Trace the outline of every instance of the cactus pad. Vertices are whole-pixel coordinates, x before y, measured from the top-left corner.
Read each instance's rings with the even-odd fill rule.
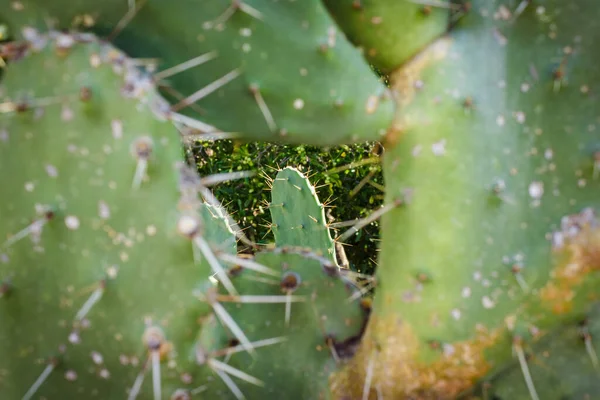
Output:
[[[123,0],[95,1],[48,1],[20,0],[17,7],[13,1],[1,0],[0,4],[1,16],[13,34],[20,37],[23,26],[46,27],[49,17],[56,29],[89,29],[116,39],[116,44],[132,57],[158,58],[163,69],[194,60],[178,74],[161,74],[161,84],[172,98],[175,109],[185,112],[222,131],[238,134],[247,139],[326,145],[363,140],[379,140],[389,126],[394,110],[393,101],[387,97],[385,87],[378,81],[360,55],[338,30],[319,0],[308,0],[295,2],[206,0],[199,3],[187,0],[180,0],[167,4],[160,0],[137,1],[135,7],[128,10],[128,2]],[[195,94],[195,98],[188,102],[182,98]],[[198,103],[190,108],[187,103]],[[199,65],[204,55],[204,63]]]

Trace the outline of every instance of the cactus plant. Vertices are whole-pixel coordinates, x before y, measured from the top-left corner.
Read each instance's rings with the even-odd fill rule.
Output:
[[[4,0],[0,2],[1,16],[16,39],[22,37],[21,28],[26,25],[45,30],[49,18],[56,27],[90,29],[111,39],[131,57],[160,58],[162,70],[155,76],[167,90],[165,94],[176,94],[174,109],[189,112],[210,126],[227,133],[241,134],[246,138],[322,145],[380,139],[393,115],[393,103],[366,64],[360,61],[360,54],[347,42],[318,0],[284,3],[262,0],[250,2],[213,0],[203,1],[201,6],[186,0],[167,6],[160,0],[130,2],[117,0],[99,2],[77,1],[48,1],[27,0],[16,2]],[[137,4],[128,11],[128,2]],[[321,135],[323,128],[331,135]]]
[[[327,388],[327,369],[336,365],[328,346],[337,354],[344,351],[364,329],[365,311],[355,301],[341,314],[336,306],[358,291],[350,279],[341,275],[334,263],[317,255],[317,251],[279,247],[254,259],[237,255],[235,235],[221,209],[202,201],[198,189],[212,177],[199,177],[182,162],[181,140],[175,126],[169,121],[166,103],[156,92],[152,82],[125,55],[87,34],[41,33],[9,66],[4,81],[3,124],[0,169],[5,177],[1,204],[2,234],[6,239],[2,248],[1,348],[3,377],[0,390],[5,398],[96,396],[104,399],[111,396],[184,398],[201,391],[212,397],[231,398],[281,393],[294,387],[312,397]],[[318,199],[301,197],[289,187],[280,189],[292,192],[284,196],[300,206],[310,200],[318,207]],[[276,371],[288,371],[277,385],[262,386]],[[320,384],[304,385],[304,374],[324,376]],[[274,346],[249,366],[259,347]],[[291,343],[287,351],[275,348],[285,340]],[[303,246],[307,244],[290,240],[286,246]],[[301,358],[294,350],[297,345],[304,348]]]
[[[262,48],[270,68],[258,58],[246,58],[246,81],[224,86],[206,104],[208,113],[196,121],[144,92],[154,80],[137,80],[130,86],[163,121],[153,134],[160,135],[170,121],[186,134],[192,128],[213,133],[240,130],[244,137],[321,144],[383,138],[387,205],[382,210],[382,239],[373,308],[367,325],[355,300],[363,291],[350,279],[358,275],[340,270],[332,260],[331,237],[315,214],[321,237],[292,230],[309,209],[320,210],[315,197],[286,183],[298,178],[302,189],[306,182],[289,168],[280,174],[293,174],[273,187],[272,216],[278,230],[274,247],[256,255],[252,264],[216,248],[212,252],[248,268],[224,270],[216,266],[208,244],[198,246],[205,254],[182,254],[164,231],[161,246],[147,247],[157,260],[190,262],[167,276],[185,288],[197,281],[188,266],[199,264],[193,271],[204,284],[190,289],[200,299],[188,312],[207,316],[197,327],[168,327],[178,352],[189,343],[196,348],[192,370],[199,381],[213,377],[206,389],[211,397],[273,395],[307,398],[394,398],[403,399],[502,398],[525,399],[590,397],[596,389],[597,270],[600,266],[600,230],[597,216],[599,155],[595,94],[600,77],[595,65],[596,22],[600,16],[590,0],[579,0],[565,4],[557,0],[511,2],[499,0],[444,3],[439,1],[401,2],[387,0],[280,2],[232,2],[226,20],[199,33],[192,8],[149,1],[126,12],[129,34],[118,21],[126,5],[111,1],[95,5],[82,0],[69,9],[61,2],[4,2],[2,18],[12,32],[24,32],[31,42],[31,31],[21,29],[50,15],[63,29],[81,14],[97,20],[93,30],[120,33],[118,45],[143,57],[159,54],[171,65],[217,48],[225,55],[212,72],[188,74],[199,88],[225,74],[240,60],[238,29],[249,28],[253,33],[252,52]],[[29,163],[28,154],[35,154],[34,127],[47,131],[58,125],[57,116],[22,114],[29,102],[3,102],[11,130],[22,132],[19,152],[4,150],[0,165],[6,170],[39,173],[35,166],[55,153],[49,151]],[[24,76],[42,55],[22,57],[22,48],[12,43],[2,48],[10,66],[5,80],[10,96],[27,96],[26,87],[63,89],[60,94],[77,92],[88,74],[78,75],[65,63],[66,75]],[[136,160],[151,180],[134,180],[138,190],[117,199],[141,221],[154,215],[131,206],[143,199],[161,215],[177,201],[155,162]],[[48,254],[25,248],[22,240],[9,249],[27,260],[52,259],[52,285],[31,285],[66,301],[43,313],[54,318],[69,301],[69,289],[58,284],[64,277],[54,266],[68,259],[67,268],[90,265],[86,253]],[[31,314],[26,325],[2,324],[6,337],[3,358],[8,362],[32,362],[23,331],[45,346],[44,336],[31,333],[39,326]],[[62,237],[66,248],[102,248],[102,244],[54,227],[48,217],[66,211],[63,198],[50,198],[62,206],[42,215],[27,232],[34,238]],[[20,174],[10,180],[22,186],[3,194],[3,230],[13,232],[25,216],[19,206],[32,207]],[[119,317],[128,328],[127,348],[143,346],[126,306],[97,302],[99,318]],[[251,354],[251,340],[266,340],[266,360],[217,359],[229,339]],[[385,90],[348,42],[360,45],[368,58],[389,75],[395,106],[393,123],[391,102],[377,102]],[[144,292],[134,306],[156,315],[170,311],[177,300],[163,287],[161,297]],[[324,5],[346,35],[323,54],[314,53],[316,39],[330,22]],[[198,221],[222,235],[225,215],[205,206],[204,218],[187,216],[182,227],[194,232]],[[47,267],[34,274],[23,268],[1,287],[5,305],[18,294],[17,276],[35,282]],[[70,196],[83,196],[74,188],[85,165],[68,156],[60,160],[71,166],[64,185]],[[235,292],[261,293],[286,303],[250,309]],[[262,105],[271,88],[276,95],[266,102],[276,121],[284,121],[288,136],[274,135]],[[327,93],[347,89],[350,107],[338,115]],[[290,303],[304,294],[320,318],[310,319],[310,312]],[[317,66],[320,74],[296,74],[296,59]],[[289,101],[308,107],[308,97],[319,111],[295,115]],[[143,107],[144,117],[130,111],[127,115],[145,127],[153,114]],[[17,395],[22,380],[4,380],[8,396]],[[204,6],[206,21],[216,21],[217,0]],[[112,94],[99,93],[126,111],[113,86]],[[75,390],[58,379],[46,390]],[[280,334],[288,323],[293,340],[279,343]],[[271,41],[273,33],[287,30],[289,41]],[[26,367],[10,365],[20,378],[32,374]],[[260,272],[276,271],[282,280],[270,282]],[[185,87],[183,74],[164,90]],[[87,103],[76,106],[106,123]],[[90,281],[91,270],[67,277]],[[174,390],[173,376],[166,376],[162,387]],[[132,161],[122,148],[118,166]],[[42,106],[58,94],[36,97]],[[287,216],[276,206],[293,203]],[[265,79],[249,94],[247,88],[259,78]],[[206,276],[216,273],[218,292]],[[381,36],[397,39],[391,45],[378,41]],[[76,132],[94,131],[90,121]],[[116,382],[111,387],[124,391],[128,384]],[[80,224],[67,217],[66,230]],[[228,322],[221,328],[211,312]],[[156,44],[155,54],[140,44]],[[97,388],[87,381],[81,388],[92,391]],[[52,70],[59,56],[53,55],[48,62]],[[299,35],[303,21],[310,35]],[[191,216],[202,203],[192,202]],[[137,147],[144,150],[150,142],[145,139]],[[59,36],[59,51],[68,36]],[[330,354],[346,360],[337,365]],[[123,214],[121,225],[134,220]],[[42,292],[33,299],[47,301]],[[209,209],[217,219],[205,218]],[[403,17],[405,26],[392,23]],[[84,198],[73,207],[85,207]]]

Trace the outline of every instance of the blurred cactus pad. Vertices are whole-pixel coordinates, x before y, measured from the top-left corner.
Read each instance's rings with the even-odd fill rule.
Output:
[[[600,392],[599,336],[600,202],[599,64],[600,10],[593,0],[327,0],[85,1],[0,0],[0,177],[0,397],[8,399],[336,399],[472,399],[489,400],[594,399]],[[277,171],[227,169],[202,176],[184,155],[192,143],[225,140],[323,147],[377,141],[385,184],[383,205],[361,220],[331,215],[308,175],[293,165],[280,165]],[[274,239],[266,244],[250,240],[224,205],[236,201],[235,191],[215,197],[213,188],[234,180],[243,185],[249,177],[263,177],[269,190],[269,226]],[[347,240],[376,220],[381,226],[376,272],[371,277],[349,267],[344,248]]]

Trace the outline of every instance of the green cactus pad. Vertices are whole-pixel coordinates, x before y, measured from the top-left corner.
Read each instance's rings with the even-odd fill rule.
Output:
[[[257,377],[268,377],[269,392],[306,399],[330,398],[329,376],[353,354],[365,327],[368,311],[362,308],[351,279],[332,262],[305,249],[290,247],[279,247],[269,251],[264,251],[256,255],[254,261],[281,273],[280,277],[265,279],[264,275],[242,268],[232,279],[236,287],[245,294],[255,294],[284,298],[288,295],[301,301],[291,302],[288,313],[284,302],[269,304],[242,304],[230,303],[229,311],[232,317],[247,329],[249,335],[259,338],[270,338],[285,337],[285,344],[258,349],[260,359],[269,361],[252,363],[249,354],[241,354],[232,358],[229,363]],[[256,386],[249,384],[239,385],[249,398],[258,398],[261,393]],[[264,316],[258,320],[257,315]]]
[[[393,210],[382,218],[382,241],[377,293],[370,326],[349,382],[363,383],[367,361],[374,357],[373,397],[377,388],[387,397],[419,395],[426,397],[455,396],[489,373],[495,373],[516,360],[514,338],[519,337],[525,350],[532,347],[536,340],[564,324],[581,318],[590,302],[597,298],[600,238],[595,210],[599,209],[597,113],[598,100],[593,93],[600,78],[596,45],[600,36],[595,28],[600,14],[591,1],[579,1],[566,8],[561,1],[548,1],[542,6],[508,8],[503,2],[475,1],[472,12],[448,36],[434,43],[391,77],[402,99],[399,109],[398,134],[387,136],[384,164],[387,202],[393,201],[406,188],[414,189],[411,205]],[[425,271],[431,278],[425,283],[415,278],[418,271]],[[353,394],[363,389],[355,386]]]
[[[116,44],[131,56],[160,59],[160,69],[174,66],[204,54],[215,54],[214,59],[160,82],[170,86],[166,93],[174,94],[172,88],[185,97],[227,76],[218,90],[198,101],[196,107],[186,107],[183,111],[225,132],[233,132],[246,139],[324,145],[380,139],[390,125],[394,110],[393,101],[387,97],[384,85],[379,82],[359,53],[340,33],[319,0],[288,2],[275,2],[268,0],[241,2],[206,0],[201,3],[185,0],[166,3],[160,0],[138,1],[139,11],[128,14],[128,24],[122,31],[119,25]],[[0,4],[2,22],[6,22],[15,36],[21,36],[23,27],[29,25],[45,28],[49,18],[56,28],[88,28],[108,36],[126,14],[128,2],[123,0],[97,1],[48,1],[26,0],[17,2],[2,0]],[[242,3],[242,9],[231,8],[233,3]]]
[[[0,230],[3,244],[0,274],[4,282],[9,282],[10,292],[0,303],[1,371],[0,391],[5,398],[22,398],[44,371],[52,371],[37,390],[36,396],[52,398],[125,396],[146,361],[149,326],[159,328],[165,336],[158,341],[164,364],[164,387],[182,384],[176,377],[193,365],[184,359],[169,373],[166,360],[172,358],[170,351],[191,346],[196,319],[211,311],[192,296],[192,291],[211,274],[210,266],[203,260],[194,261],[191,242],[177,232],[181,143],[177,130],[168,122],[154,117],[153,112],[162,102],[135,72],[116,51],[97,43],[90,37],[53,34],[39,38],[48,43],[23,59],[13,61],[8,68],[4,83],[0,168],[4,187],[0,201]],[[223,243],[227,237],[235,238],[222,218],[207,219],[208,206],[200,205],[203,209],[203,232],[209,242]],[[35,228],[19,241],[16,234],[28,226]],[[136,169],[145,162],[147,167],[136,184]],[[236,251],[233,239],[226,251]],[[151,386],[146,385],[142,393],[151,393]],[[77,41],[94,42],[84,46]]]
[[[314,188],[303,174],[295,168],[287,167],[279,171],[272,184],[272,199],[269,207],[272,219],[272,230],[275,236],[275,242],[278,247],[302,245],[322,255],[335,262],[335,246],[326,223],[324,209],[317,196]]]
[[[570,324],[559,328],[526,351],[527,370],[530,377],[529,386],[525,378],[522,365],[516,360],[480,386],[476,392],[465,394],[460,398],[477,399],[494,398],[502,399],[529,400],[536,395],[540,399],[577,399],[594,398],[600,390],[598,358],[600,329],[598,306],[588,314],[589,323]]]
[[[446,32],[450,13],[447,7],[425,6],[418,1],[402,0],[322,0],[325,5],[350,40],[361,48],[366,58],[377,67],[384,71],[390,71],[401,65],[415,55],[425,46]]]

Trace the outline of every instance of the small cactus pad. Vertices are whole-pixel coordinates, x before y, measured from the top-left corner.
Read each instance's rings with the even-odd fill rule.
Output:
[[[246,139],[327,145],[365,140],[379,140],[390,125],[394,111],[393,101],[359,53],[336,28],[335,24],[319,0],[287,1],[258,0],[252,1],[205,0],[197,2],[179,0],[167,3],[161,0],[133,1],[118,0],[92,1],[0,0],[1,22],[6,22],[14,36],[22,38],[24,26],[46,27],[49,19],[56,29],[88,28],[99,34],[105,34],[132,57],[159,58],[161,68],[170,68],[190,60],[185,66],[156,74],[160,84],[172,98],[174,110],[185,112],[222,131],[239,135]]]
[[[541,337],[554,335],[554,329],[581,318],[597,296],[600,262],[600,227],[596,213],[600,207],[598,166],[598,99],[594,94],[600,81],[596,44],[600,39],[600,32],[597,28],[600,12],[593,1],[580,0],[566,7],[560,0],[509,8],[506,2],[480,0],[447,37],[442,37],[391,76],[393,87],[399,94],[398,134],[387,136],[384,170],[388,203],[407,188],[413,189],[412,203],[383,215],[380,265],[377,271],[379,284],[370,324],[349,382],[359,384],[352,393],[362,393],[368,361],[373,359],[372,399],[378,389],[386,397],[453,398],[478,380],[518,361],[519,350],[529,350]],[[429,278],[425,281],[418,278],[423,271]],[[544,364],[543,355],[536,354],[536,359]]]
[[[275,238],[275,242],[278,247],[287,246],[302,245],[335,262],[335,245],[326,224],[324,206],[320,203],[314,188],[303,174],[295,168],[287,167],[278,172],[272,183],[272,199],[269,207],[272,219],[272,228]]]
[[[0,231],[2,239],[0,274],[4,289],[0,302],[0,371],[0,392],[3,398],[30,398],[34,395],[53,398],[126,396],[143,369],[149,370],[148,351],[158,352],[165,371],[158,382],[168,387],[183,385],[180,378],[194,364],[173,355],[192,344],[197,320],[211,310],[191,294],[213,271],[204,259],[194,260],[191,242],[184,234],[185,216],[194,212],[177,208],[190,202],[178,190],[182,142],[173,124],[157,118],[163,102],[122,54],[88,36],[54,33],[39,36],[26,52],[9,64],[4,81],[0,136],[0,171],[4,188],[0,197]],[[235,237],[217,209],[198,203],[195,209],[205,240],[229,253],[235,252]],[[141,393],[152,393],[152,385],[146,385]]]
[[[323,2],[339,25],[351,41],[361,48],[366,58],[378,68],[384,71],[393,70],[408,60],[425,46],[445,32],[448,26],[449,8],[446,1],[435,1],[431,2],[424,0],[422,5],[420,1],[400,0],[323,0]],[[435,6],[426,5],[439,3]]]

